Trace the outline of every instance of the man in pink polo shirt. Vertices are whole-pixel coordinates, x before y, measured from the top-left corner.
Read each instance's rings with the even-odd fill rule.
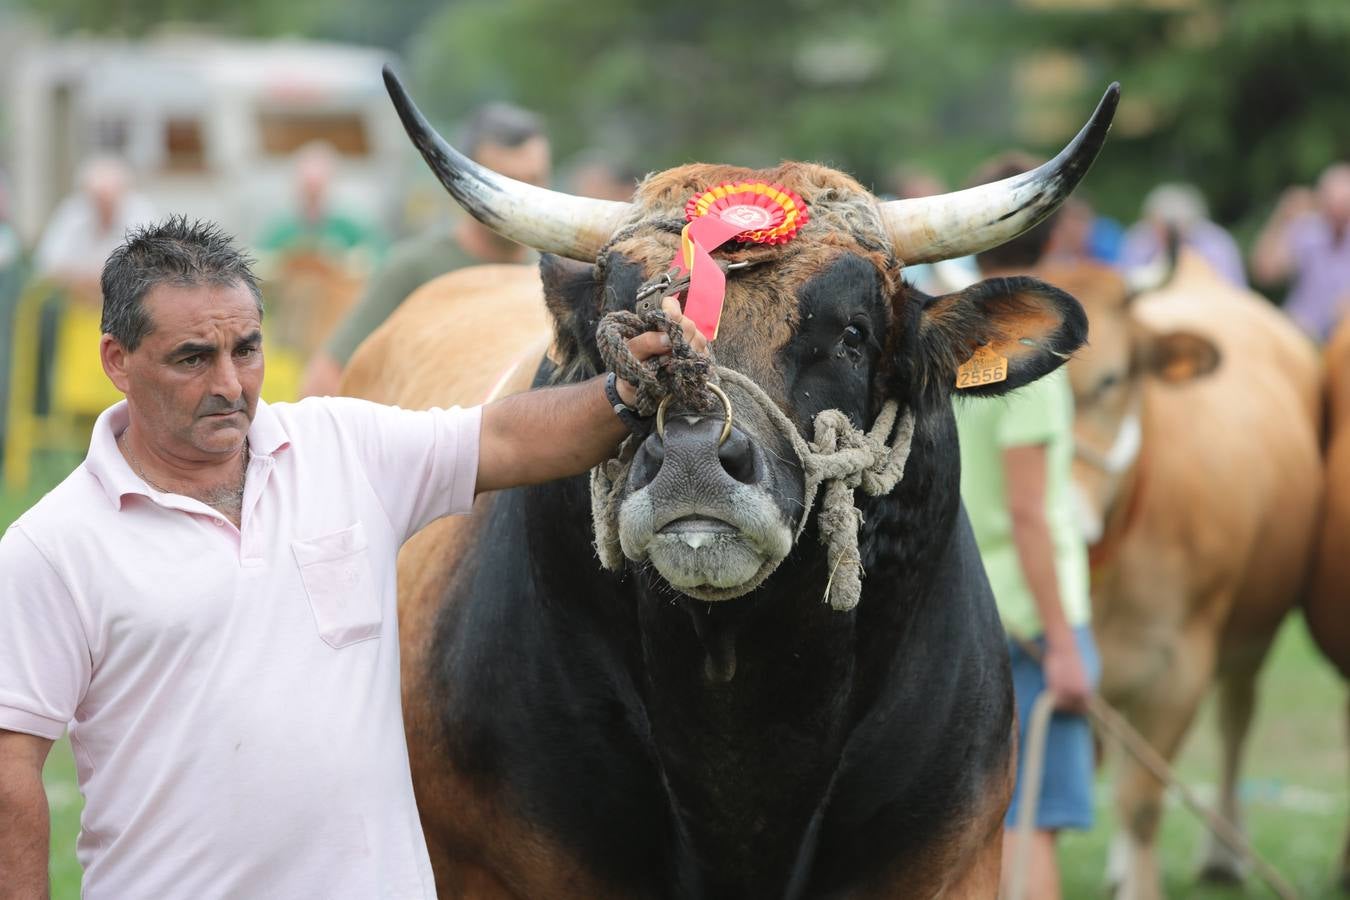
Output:
[[[407,411],[342,397],[269,405],[257,399],[263,376],[260,294],[248,261],[217,228],[176,218],[135,233],[109,257],[103,272],[103,369],[127,398],[99,417],[85,463],[5,532],[0,549],[0,897],[46,897],[49,824],[41,768],[52,742],[69,727],[85,805],[78,848],[88,898],[431,898],[436,893],[413,797],[401,718],[395,596],[395,556],[406,539],[436,517],[469,511],[475,493],[580,474],[610,455],[626,432],[600,380],[517,395],[474,409]],[[639,359],[667,352],[667,338],[647,333],[629,343]],[[701,350],[706,344],[686,320],[685,331]],[[619,382],[619,396],[631,403],[632,386]]]

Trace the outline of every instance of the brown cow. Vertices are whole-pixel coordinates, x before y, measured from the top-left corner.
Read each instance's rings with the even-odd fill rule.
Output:
[[[508,181],[471,163],[435,136],[391,78],[390,89],[413,139],[456,200],[499,232],[544,251],[539,272],[555,340],[542,360],[540,284],[517,268],[463,270],[425,287],[358,351],[345,384],[349,392],[406,405],[477,403],[494,391],[591,377],[600,367],[595,326],[605,313],[633,309],[640,284],[665,271],[677,249],[686,199],[721,182],[774,181],[801,195],[811,219],[786,246],[752,244],[718,251],[732,269],[716,351],[735,424],[690,408],[673,408],[662,429],[633,436],[630,469],[614,483],[619,558],[603,569],[592,544],[591,505],[582,479],[480,497],[471,518],[434,525],[407,545],[399,564],[405,715],[414,780],[440,892],[452,897],[990,897],[995,893],[1012,771],[1012,700],[1004,637],[961,505],[951,397],[959,367],[982,345],[1007,359],[1007,380],[970,391],[994,396],[1053,370],[1083,342],[1083,313],[1070,296],[1029,278],[995,279],[943,297],[926,297],[902,282],[901,264],[963,254],[1012,237],[1054,209],[1085,171],[1102,142],[1116,98],[1114,89],[1070,148],[1036,172],[948,197],[882,205],[849,177],[816,165],[786,163],[765,172],[697,164],[648,177],[631,204],[583,200]],[[807,458],[795,442],[823,410],[841,410],[851,428],[869,427],[889,407],[913,424],[903,476],[894,489],[858,489],[859,560],[868,575],[846,603],[830,592],[857,572],[818,540],[829,525],[808,501]],[[831,458],[864,458],[875,442]]]
[[[1238,821],[1236,787],[1242,747],[1252,717],[1255,679],[1282,619],[1297,601],[1306,581],[1322,486],[1315,414],[1320,375],[1315,351],[1288,321],[1264,300],[1227,284],[1197,256],[1184,253],[1166,287],[1135,297],[1119,273],[1093,265],[1040,273],[1081,298],[1089,315],[1092,343],[1068,364],[1077,400],[1075,433],[1081,451],[1074,467],[1088,535],[1096,540],[1092,556],[1093,623],[1103,662],[1101,691],[1166,758],[1173,759],[1204,695],[1218,681],[1223,745],[1222,812]],[[1160,896],[1161,880],[1154,847],[1162,811],[1162,785],[1133,761],[1122,759],[1115,786],[1120,833],[1113,848],[1110,878],[1129,900]],[[1236,861],[1213,840],[1202,874],[1222,881],[1241,877]]]
[[[1312,584],[1304,603],[1304,611],[1310,631],[1319,649],[1336,667],[1344,679],[1350,680],[1350,601],[1347,596],[1350,584],[1350,318],[1345,318],[1323,350],[1326,369],[1326,439],[1325,462],[1326,494],[1324,514]],[[1348,841],[1340,862],[1340,882],[1343,889],[1350,892],[1350,845]],[[1350,294],[1343,307],[1350,306]]]

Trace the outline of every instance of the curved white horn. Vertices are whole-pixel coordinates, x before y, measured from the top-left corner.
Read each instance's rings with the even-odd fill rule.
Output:
[[[1102,147],[1119,99],[1119,83],[1111,84],[1087,124],[1057,156],[1034,170],[999,181],[944,195],[884,202],[882,216],[891,235],[896,256],[907,265],[953,258],[987,250],[1013,238],[1042,221],[1059,207],[1086,173]]]
[[[510,240],[539,250],[590,263],[630,214],[630,203],[584,198],[549,190],[510,179],[478,164],[454,149],[429,125],[388,65],[382,70],[386,86],[407,133],[443,186],[470,215]]]

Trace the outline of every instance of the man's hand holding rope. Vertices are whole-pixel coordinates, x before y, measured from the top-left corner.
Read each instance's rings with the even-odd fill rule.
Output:
[[[629,429],[606,387],[607,375],[581,383],[512,395],[483,406],[476,491],[480,492],[548,481],[583,473],[613,456]],[[633,407],[644,417],[655,411],[644,408],[645,392],[639,379],[649,382],[659,373],[677,368],[663,361],[670,356],[682,371],[701,369],[704,381],[709,368],[707,340],[683,314],[674,296],[664,299],[661,313],[648,314],[649,320],[624,337],[625,356],[633,364],[613,381],[612,390],[625,407]]]
[[[648,369],[647,361],[669,355],[678,357],[685,355],[673,346],[669,332],[678,330],[688,348],[688,353],[705,358],[709,355],[707,340],[698,330],[693,321],[682,314],[678,300],[673,295],[662,299],[661,310],[669,325],[668,330],[644,331],[626,340],[628,351],[633,361]],[[620,397],[627,406],[637,407],[639,398],[639,383],[635,380],[637,373],[622,372],[617,380],[616,387]],[[642,414],[651,415],[651,411]]]

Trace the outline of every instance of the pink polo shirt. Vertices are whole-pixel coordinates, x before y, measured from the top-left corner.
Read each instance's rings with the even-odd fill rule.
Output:
[[[127,466],[114,441],[128,421],[124,402],[99,417],[85,462],[5,532],[0,549],[0,728],[56,739],[69,726],[85,806],[78,846],[87,898],[431,898],[436,895],[412,790],[400,708],[395,561],[400,544],[435,517],[469,511],[475,490],[481,410],[407,411],[350,399],[312,399],[296,404],[259,405],[249,433],[251,451],[240,528],[196,500],[151,489]]]

